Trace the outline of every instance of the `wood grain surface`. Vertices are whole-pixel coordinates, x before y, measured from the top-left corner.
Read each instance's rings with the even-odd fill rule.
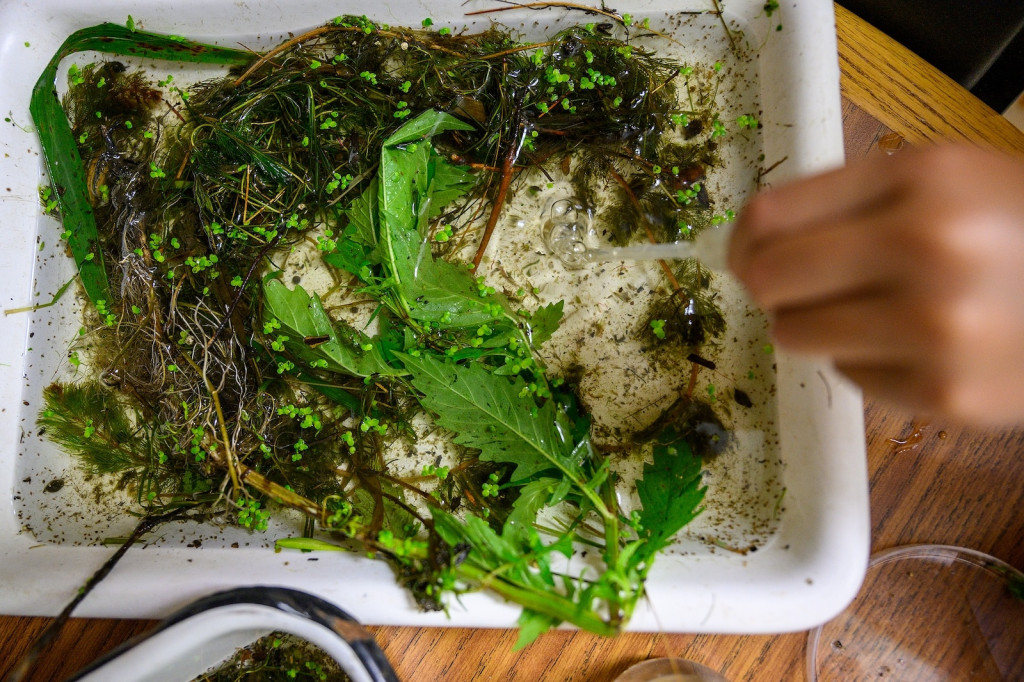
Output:
[[[951,79],[912,52],[840,6],[836,5],[836,21],[843,94],[880,122],[896,130],[912,144],[940,140],[967,141],[1024,155],[1024,135],[1008,121],[958,85]]]
[[[992,554],[1021,569],[1024,563],[1024,431],[975,431],[937,422],[925,422],[889,406],[871,403],[866,406],[866,433],[871,493],[873,551],[909,543],[957,544]],[[403,680],[549,680],[609,682],[632,664],[651,657],[678,656],[697,660],[735,681],[803,680],[806,632],[771,636],[722,636],[671,634],[625,634],[611,640],[573,631],[550,632],[521,652],[511,651],[517,634],[510,630],[487,630],[374,627],[378,640]],[[1024,153],[1024,137],[991,122],[992,113],[951,81],[939,78],[905,58],[879,65],[880,55],[903,55],[899,47],[837,7],[844,100],[843,114],[847,156],[851,160],[870,154],[897,153],[905,141],[917,143],[951,139],[962,139]],[[72,619],[31,679],[60,680],[91,660],[152,625],[145,621]],[[46,618],[0,617],[0,679],[4,676],[46,624]]]

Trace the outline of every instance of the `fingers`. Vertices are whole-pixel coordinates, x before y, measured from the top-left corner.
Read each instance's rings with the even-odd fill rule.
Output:
[[[734,225],[729,266],[772,320],[772,334],[780,346],[797,352],[832,358],[837,368],[871,394],[917,409],[981,423],[1007,423],[1024,421],[1024,303],[1024,163],[972,148],[951,146],[908,151],[894,158],[880,157],[768,192],[752,200]]]
[[[734,270],[744,268],[748,258],[760,248],[763,242],[780,234],[813,227],[833,221],[852,217],[870,210],[887,201],[896,190],[889,167],[893,161],[887,157],[877,157],[866,161],[796,182],[761,194],[751,200],[738,219],[733,234],[730,252],[730,265]]]
[[[887,291],[881,290],[850,298],[833,300],[828,303],[782,309],[776,314],[772,323],[772,336],[781,345],[790,350],[813,355],[829,355],[838,364],[850,363],[905,364],[913,360],[921,344],[920,334],[923,333],[919,326],[894,324],[894,320],[901,320],[903,304],[889,295]]]
[[[848,297],[862,291],[878,289],[890,284],[900,269],[903,257],[888,244],[890,235],[884,234],[871,216],[865,216],[828,223],[816,229],[800,230],[778,235],[761,243],[760,247],[746,256],[743,264],[733,271],[743,280],[752,296],[763,309],[771,311],[789,307],[797,307],[832,298]]]

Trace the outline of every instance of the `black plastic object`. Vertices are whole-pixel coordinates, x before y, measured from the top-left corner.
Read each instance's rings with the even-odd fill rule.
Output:
[[[202,598],[181,609],[162,621],[151,630],[121,645],[74,675],[68,682],[73,682],[98,671],[108,664],[140,644],[202,613],[225,607],[240,605],[253,605],[266,607],[308,620],[329,630],[349,645],[362,668],[359,672],[374,682],[399,682],[398,677],[371,634],[361,626],[355,618],[339,607],[319,597],[289,588],[269,586],[253,586],[231,589]],[[355,671],[345,669],[350,675]]]
[[[1024,89],[1024,0],[985,0],[981,2],[970,0],[838,0],[838,4],[848,9],[910,49],[968,89],[996,111],[1004,111]]]

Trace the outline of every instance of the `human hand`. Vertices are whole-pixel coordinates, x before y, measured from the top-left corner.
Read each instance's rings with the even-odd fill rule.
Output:
[[[795,351],[831,357],[837,368],[873,395],[919,410],[981,424],[1024,423],[1024,161],[967,146],[943,146],[908,150],[892,157],[877,157],[755,196],[738,218],[731,243],[730,266],[772,321],[772,332],[779,346]]]

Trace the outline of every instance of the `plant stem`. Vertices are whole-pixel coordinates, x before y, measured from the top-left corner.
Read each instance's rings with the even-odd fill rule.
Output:
[[[620,533],[619,525],[618,508],[615,492],[615,477],[610,473],[601,486],[605,503],[611,512],[611,518],[605,518],[604,524],[605,530],[605,540],[604,559],[607,570],[614,571],[618,569]],[[609,597],[609,616],[610,624],[618,630],[623,618],[622,604],[616,593],[615,597]]]
[[[739,50],[732,32],[729,27],[725,19],[719,0],[713,0],[715,11],[728,38],[733,52],[739,57]]]
[[[570,2],[559,2],[541,1],[543,2],[517,3],[508,6],[467,12],[465,16],[472,16],[505,11],[522,8],[541,9],[552,7],[560,7],[584,11],[589,14],[598,14],[614,20],[618,23],[623,24],[622,17],[613,11],[607,11],[588,5]]]
[[[458,577],[472,583],[492,590],[508,600],[531,610],[574,625],[584,630],[604,636],[614,636],[618,629],[602,619],[589,609],[585,608],[560,595],[537,591],[531,588],[512,583],[506,579],[494,576],[489,572],[464,562],[455,568]]]
[[[5,682],[20,682],[30,673],[39,657],[55,639],[75,609],[112,570],[125,554],[141,537],[160,524],[183,514],[185,508],[179,508],[165,514],[156,516],[149,516],[142,518],[131,534],[89,579],[62,611],[35,640],[29,650],[5,678]]]
[[[274,57],[301,43],[324,34],[339,32],[362,32],[363,28],[352,26],[336,26],[330,25],[315,28],[288,41],[263,54],[240,76],[232,83],[232,87],[238,87],[257,70],[268,62]],[[396,39],[413,39],[412,35],[405,35],[394,32],[377,29],[375,34]],[[459,57],[465,56],[460,53],[431,42],[430,48]]]
[[[511,181],[513,166],[521,144],[522,135],[520,119],[517,114],[514,129],[514,138],[510,140],[509,147],[502,165],[500,184],[494,200],[494,203],[479,246],[473,261],[473,268],[475,273],[488,245],[507,195]]]

